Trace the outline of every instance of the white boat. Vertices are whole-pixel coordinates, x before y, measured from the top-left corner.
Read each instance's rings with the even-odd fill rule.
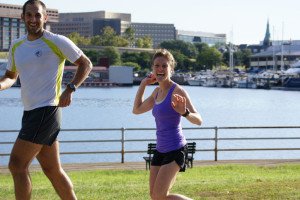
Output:
[[[241,88],[249,88],[256,89],[257,87],[256,83],[253,82],[248,80],[249,79],[246,79],[242,80],[236,82],[236,87]]]
[[[202,86],[204,82],[204,80],[202,80],[200,76],[195,76],[197,77],[194,77],[187,79],[188,84],[191,86]]]

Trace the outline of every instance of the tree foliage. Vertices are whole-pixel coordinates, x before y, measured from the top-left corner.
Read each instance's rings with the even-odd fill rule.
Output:
[[[132,27],[128,27],[122,36],[118,36],[112,27],[107,26],[101,30],[101,35],[85,38],[77,33],[72,33],[67,36],[77,45],[82,45],[89,46],[87,45],[100,46],[108,46],[102,51],[90,50],[86,50],[85,53],[91,60],[94,65],[97,64],[100,58],[110,58],[111,65],[129,63],[131,64],[135,63],[140,67],[135,67],[135,70],[147,71],[151,70],[152,60],[152,53],[147,52],[131,53],[126,52],[120,55],[115,47],[127,47],[135,45],[136,47],[143,48],[152,48],[152,40],[149,35],[136,39],[134,36],[135,33]],[[193,70],[212,69],[216,66],[225,65],[229,66],[229,46],[225,44],[216,45],[212,47],[205,43],[195,43],[185,42],[181,40],[169,40],[161,43],[159,47],[167,49],[171,51],[177,63],[176,70],[188,71]],[[241,66],[250,67],[249,55],[251,55],[251,51],[247,49],[239,50],[236,46],[233,54],[234,66]],[[70,64],[67,60],[66,64]]]
[[[89,37],[85,38],[85,37],[79,35],[79,33],[74,32],[70,34],[69,33],[68,37],[70,40],[74,42],[74,44],[79,45],[89,45],[91,41],[91,38]]]
[[[213,69],[213,67],[218,65],[221,64],[222,60],[222,54],[214,47],[203,46],[201,52],[199,52],[199,54],[197,58],[196,63],[198,69]]]
[[[133,53],[125,52],[121,55],[121,59],[123,63],[129,62],[133,62],[139,64],[137,65],[141,66],[141,69],[149,68],[150,69],[152,64],[151,61],[152,61],[152,57],[153,55],[151,53],[147,52]]]
[[[140,38],[137,39],[135,43],[135,46],[139,48],[151,48],[152,46],[152,40],[150,36],[149,35],[145,35],[147,36],[144,36]]]
[[[160,44],[160,47],[163,48],[170,50],[176,51],[190,58],[196,58],[198,52],[196,48],[193,44],[189,42],[185,42],[181,40],[167,40],[169,41],[165,41]]]
[[[101,58],[109,58],[110,60],[110,65],[119,65],[121,62],[120,55],[117,48],[116,47],[108,46],[110,47],[106,47],[101,54]]]
[[[134,67],[133,71],[136,72],[140,71],[141,70],[141,66],[134,62],[126,62],[121,64],[123,65],[121,66],[130,66]]]
[[[127,28],[124,33],[124,39],[128,41],[130,46],[132,47],[135,41],[135,32],[134,30],[131,26]]]

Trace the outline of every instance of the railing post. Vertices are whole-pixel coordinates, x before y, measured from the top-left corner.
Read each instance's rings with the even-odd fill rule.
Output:
[[[122,150],[121,148],[121,163],[124,163],[124,158],[125,150],[124,146],[125,140],[125,129],[123,126],[121,130],[122,131],[122,135],[121,146]]]
[[[218,128],[216,125],[215,130],[215,150],[214,148],[215,154],[215,161],[219,160],[218,159]]]

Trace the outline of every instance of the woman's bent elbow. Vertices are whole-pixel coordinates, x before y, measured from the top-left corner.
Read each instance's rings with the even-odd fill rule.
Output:
[[[132,113],[138,115],[136,114],[140,114],[140,112],[138,112],[135,108],[134,110],[133,108]]]

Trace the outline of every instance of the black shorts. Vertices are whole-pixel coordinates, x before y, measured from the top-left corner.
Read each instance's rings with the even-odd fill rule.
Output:
[[[18,138],[38,144],[47,145],[51,146],[55,141],[60,130],[62,118],[62,112],[60,107],[52,106],[48,106],[44,107],[37,108],[29,111],[24,111],[22,122],[22,127],[19,133]]]
[[[184,147],[180,148],[180,149],[165,153],[161,153],[157,151],[155,152],[151,162],[152,167],[153,166],[160,166],[171,163],[171,162],[175,160],[175,162],[179,165],[180,169],[180,172],[184,172],[186,168],[188,161],[188,148],[186,144]]]

